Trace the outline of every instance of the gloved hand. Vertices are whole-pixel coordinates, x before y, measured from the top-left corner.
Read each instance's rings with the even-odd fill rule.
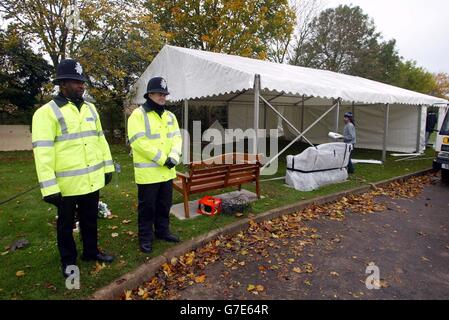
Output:
[[[169,157],[168,157],[164,165],[170,169],[176,166],[176,164],[177,164],[173,158]]]
[[[62,195],[61,193],[57,193],[55,194],[49,195],[44,197],[43,200],[47,203],[51,204],[57,207],[61,204],[62,200]]]
[[[108,172],[110,173],[105,173],[105,185],[107,185],[111,182],[112,178],[112,172]]]

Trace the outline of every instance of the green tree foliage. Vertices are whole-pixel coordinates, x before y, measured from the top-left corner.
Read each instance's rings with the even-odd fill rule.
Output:
[[[93,0],[2,0],[0,3],[0,12],[4,13],[4,18],[12,24],[23,34],[35,40],[42,50],[50,56],[53,66],[56,66],[60,60],[70,56],[79,49],[79,44],[94,34],[102,31],[103,20],[107,15],[110,7],[115,5],[119,6],[121,1]]]
[[[382,41],[381,34],[377,32],[374,21],[357,6],[340,5],[336,8],[327,9],[323,11],[308,24],[308,36],[296,44],[290,63],[303,66],[334,71],[362,77],[394,85],[415,91],[429,94],[433,92],[436,84],[432,74],[420,67],[413,61],[405,61],[399,56],[394,39],[389,41]]]
[[[368,53],[370,57],[374,55],[379,34],[375,32],[375,27],[373,23],[366,14],[363,13],[360,7],[351,7],[347,5],[325,10],[311,22],[311,34],[308,40],[303,46],[297,54],[298,58],[297,60],[300,65],[339,72],[346,73],[351,73],[357,63],[365,58],[363,57]]]
[[[3,0],[0,4],[0,10],[10,25],[15,27],[22,35],[34,40],[39,49],[50,57],[54,67],[64,58],[74,58],[80,61],[88,78],[88,93],[95,99],[100,111],[107,115],[107,128],[112,129],[122,123],[123,117],[121,112],[125,97],[128,93],[131,85],[143,72],[163,45],[164,39],[164,33],[160,31],[159,25],[153,21],[148,11],[143,6],[143,0],[13,0]]]
[[[43,84],[50,80],[51,72],[51,67],[42,56],[34,53],[25,39],[21,38],[19,34],[12,27],[5,31],[0,30],[0,107],[3,112],[12,113],[17,110],[24,112],[30,112],[37,102],[36,98],[41,92]]]
[[[109,18],[105,19],[104,32],[98,34],[83,42],[74,56],[80,61],[89,77],[89,93],[95,98],[100,109],[109,120],[109,129],[116,128],[123,124],[123,116],[122,112],[125,98],[129,92],[131,86],[145,70],[162,47],[164,42],[164,33],[159,30],[159,26],[151,21],[151,17],[141,13],[137,14],[130,7],[128,11],[121,9],[113,14],[111,13]]]
[[[151,13],[153,18],[168,35],[169,43],[178,46],[259,58],[264,59],[268,57],[269,51],[274,41],[286,38],[293,32],[295,15],[287,0],[196,0],[182,1],[148,0],[145,5]]]
[[[449,99],[449,74],[442,72],[440,73],[434,74],[434,79],[436,83],[436,85],[435,90],[431,93],[434,95],[445,99]]]
[[[434,93],[437,87],[437,84],[433,75],[433,74],[418,66],[415,61],[407,61],[399,63],[399,71],[397,77],[394,81],[393,84],[400,87],[419,92],[426,94],[430,94]]]

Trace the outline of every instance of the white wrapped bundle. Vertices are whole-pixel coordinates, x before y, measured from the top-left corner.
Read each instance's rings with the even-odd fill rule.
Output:
[[[320,145],[316,147],[310,147],[297,156],[287,156],[287,162],[286,183],[298,190],[303,191],[311,191],[325,185],[341,182],[346,180],[348,176],[346,168],[348,164],[350,151],[352,146],[344,143],[330,143]]]

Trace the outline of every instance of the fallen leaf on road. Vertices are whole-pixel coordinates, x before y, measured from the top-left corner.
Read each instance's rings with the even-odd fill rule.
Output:
[[[333,271],[329,273],[331,274],[330,275],[338,277],[339,275],[337,272]]]
[[[125,300],[133,300],[132,297],[132,291],[130,290],[126,290],[125,293]]]
[[[295,267],[294,269],[293,267],[293,272],[298,273],[302,273],[302,271],[299,267]]]
[[[206,278],[206,275],[204,274],[196,277],[195,278],[195,282],[198,283],[204,283]]]
[[[256,289],[256,286],[251,284],[250,283],[247,287],[247,291],[251,292],[252,291]]]
[[[264,286],[261,285],[257,285],[256,287],[256,291],[260,292],[264,291]]]
[[[143,288],[140,287],[138,291],[138,295],[141,296],[141,297],[145,295],[146,292],[147,294],[147,290]]]

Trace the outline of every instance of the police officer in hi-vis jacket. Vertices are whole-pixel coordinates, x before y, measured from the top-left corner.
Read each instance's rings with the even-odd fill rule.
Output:
[[[147,91],[144,96],[146,102],[140,107],[134,110],[128,121],[128,138],[132,149],[136,184],[138,188],[138,233],[141,252],[148,253],[152,252],[153,231],[154,224],[154,234],[157,238],[172,242],[179,242],[179,238],[175,235],[171,234],[169,230],[169,214],[172,203],[172,181],[176,176],[175,166],[179,163],[182,145],[182,139],[177,120],[174,114],[164,108],[166,101],[166,97],[169,93],[166,80],[160,77],[154,77],[148,82]]]
[[[57,242],[61,260],[63,276],[68,277],[67,266],[76,265],[77,251],[73,235],[73,230],[75,211],[78,212],[83,249],[82,259],[88,261],[113,262],[113,257],[98,250],[97,243],[97,225],[99,194],[99,190],[111,181],[114,168],[108,144],[104,136],[99,116],[94,105],[83,100],[86,80],[84,76],[82,67],[76,60],[66,59],[58,63],[56,77],[53,83],[59,85],[60,91],[52,100],[38,109],[33,115],[32,128],[32,140],[36,169],[44,201],[56,206],[58,211],[57,226]]]

